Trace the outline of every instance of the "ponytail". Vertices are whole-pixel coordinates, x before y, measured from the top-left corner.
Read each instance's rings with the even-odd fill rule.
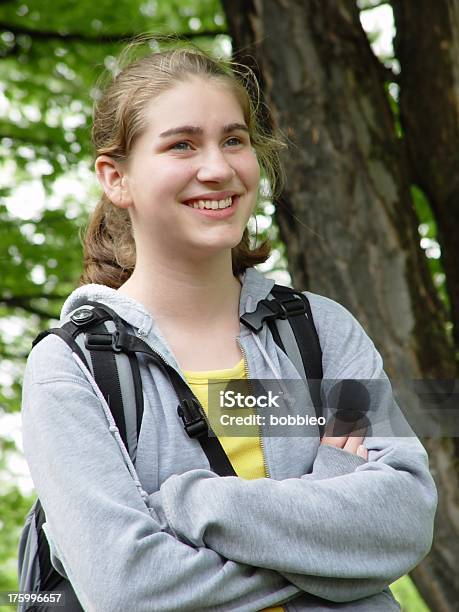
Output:
[[[91,283],[102,284],[117,289],[132,275],[136,260],[135,249],[135,243],[133,238],[131,222],[127,209],[115,207],[104,194],[93,212],[83,240],[84,270],[79,281],[80,285]]]

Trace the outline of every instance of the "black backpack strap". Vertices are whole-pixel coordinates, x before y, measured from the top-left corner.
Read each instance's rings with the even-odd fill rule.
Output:
[[[109,407],[126,449],[129,451],[129,447],[127,439],[127,432],[122,394],[119,376],[114,352],[110,350],[98,350],[97,346],[93,347],[89,343],[89,339],[102,334],[103,336],[107,333],[107,329],[102,322],[91,326],[90,330],[86,330],[85,339],[86,348],[89,350],[95,379]]]
[[[57,335],[77,354],[88,369],[93,371],[97,383],[109,406],[125,446],[134,462],[135,459],[136,441],[134,449],[132,440],[128,441],[125,422],[125,410],[120,385],[118,369],[114,353],[84,352],[79,343],[80,334],[84,336],[91,330],[95,333],[102,333],[107,331],[106,322],[110,320],[110,315],[99,309],[95,303],[93,308],[83,307],[76,310],[68,321],[59,328],[54,328],[40,333],[32,344],[34,346],[49,334]],[[40,569],[40,589],[52,592],[64,592],[66,599],[66,609],[73,612],[84,612],[69,581],[61,576],[51,564],[49,544],[42,527],[47,518],[39,500],[37,500],[34,515],[37,536],[38,556],[38,561]],[[136,357],[127,358],[131,369],[135,398],[135,407],[136,437],[140,429],[143,412],[143,395],[141,385],[139,368]],[[43,604],[32,607],[30,611],[44,612],[49,608]]]
[[[77,354],[86,366],[92,373],[109,407],[124,444],[132,460],[136,461],[137,441],[143,414],[143,396],[141,384],[139,367],[136,358],[126,358],[130,370],[128,375],[119,358],[116,357],[114,352],[108,351],[101,352],[96,349],[92,350],[91,344],[87,342],[88,336],[105,338],[108,332],[107,325],[113,318],[103,305],[96,302],[88,302],[87,305],[80,307],[72,313],[70,319],[59,328],[53,328],[39,334],[32,344],[34,346],[48,334],[54,334],[63,339],[73,352]],[[133,397],[128,399],[129,408],[134,414],[134,423],[128,427],[126,420],[131,416],[127,414],[127,407],[123,402],[123,393],[120,374],[123,378],[123,382],[132,382],[134,392]],[[125,322],[116,315],[117,319],[117,328],[125,328]],[[79,337],[84,337],[83,342]]]
[[[65,329],[65,325],[60,328],[51,328],[47,330],[40,332],[32,342],[32,348],[36,345],[48,335],[53,334],[59,336],[70,348],[73,352],[77,353],[80,358],[87,367],[89,367],[87,360],[84,354],[81,349],[76,342],[74,337],[70,331]]]
[[[84,333],[84,340],[85,348],[89,351],[91,364],[95,380],[109,407],[123,442],[131,457],[134,458],[127,434],[126,414],[121,387],[119,368],[113,351],[106,351],[102,352],[96,348],[92,349],[88,338],[96,337],[100,334],[104,338],[108,331],[107,324],[113,317],[102,305],[96,302],[88,301],[86,305],[76,310],[70,317],[70,321],[63,326],[73,327],[75,336]],[[116,329],[126,326],[120,317],[116,324]],[[135,432],[137,438],[139,430]]]
[[[322,403],[320,393],[320,382],[323,378],[322,359],[322,352],[310,305],[306,296],[302,293],[281,285],[275,284],[270,292],[273,298],[260,301],[255,312],[245,314],[240,318],[241,322],[254,332],[258,333],[266,322],[276,343],[283,352],[287,354],[302,377],[306,379],[317,417],[322,416]],[[291,331],[286,328],[284,321],[288,322]],[[289,339],[293,333],[294,345]]]
[[[140,370],[136,353],[148,355],[168,377],[176,392],[179,399],[178,412],[188,436],[198,441],[207,457],[212,470],[221,476],[233,476],[237,475],[220,442],[211,430],[204,413],[197,399],[176,370],[168,364],[142,340],[129,333],[123,320],[112,310],[106,306],[95,302],[87,302],[92,308],[83,307],[74,312],[70,320],[58,328],[54,328],[40,333],[34,341],[33,346],[49,334],[55,334],[65,341],[72,351],[77,354],[90,371],[92,366],[95,379],[108,404],[127,450],[131,454],[128,442],[125,408],[123,401],[119,369],[116,360],[117,355],[124,353],[130,363],[135,399],[137,436],[140,431],[144,405]],[[40,588],[47,591],[66,591],[66,607],[73,612],[84,612],[69,581],[62,577],[51,564],[49,544],[42,528],[46,518],[41,503],[37,500],[35,512],[36,531],[38,538],[38,553],[41,579]],[[85,349],[89,350],[91,365],[77,340],[78,336],[84,333]],[[106,326],[107,321],[114,321],[115,332],[109,332]]]
[[[278,319],[287,319],[293,316],[300,315],[304,315],[306,311],[304,302],[302,299],[302,294],[286,287],[279,285],[274,285],[271,294],[278,289],[279,297],[272,299],[264,299],[259,301],[256,310],[251,313],[246,313],[240,317],[240,321],[252,331],[258,333],[263,327],[265,321],[267,322]]]
[[[221,476],[235,476],[236,473],[217,437],[212,431],[205,414],[199,402],[187,384],[173,366],[169,364],[145,342],[141,339],[127,332],[118,315],[107,306],[99,306],[111,315],[117,330],[113,333],[106,333],[86,334],[86,347],[92,351],[123,353],[134,358],[137,353],[147,355],[161,370],[169,380],[175,391],[179,400],[177,412],[183,423],[185,431],[189,437],[198,441],[206,455],[212,470]]]
[[[322,352],[317,331],[314,324],[312,313],[309,301],[303,293],[294,291],[293,289],[275,284],[271,292],[277,300],[283,301],[285,296],[289,300],[293,294],[304,302],[304,309],[303,313],[293,313],[288,316],[288,321],[291,327],[300,352],[301,357],[307,379],[320,380],[323,378],[322,360]]]
[[[34,517],[35,521],[36,533],[43,536],[38,538],[38,555],[40,571],[40,581],[42,589],[45,590],[53,591],[56,585],[62,577],[56,571],[51,563],[51,556],[48,541],[42,532],[42,527],[46,519],[44,511],[39,500],[37,500],[36,503]]]
[[[136,418],[137,432],[139,433],[141,427],[144,409],[144,400],[142,388],[142,383],[141,378],[140,369],[136,355],[129,354],[128,357],[131,369],[133,385],[134,385],[135,402],[136,412]]]
[[[129,333],[122,318],[105,304],[89,301],[90,309],[84,306],[75,311],[71,319],[60,328],[52,329],[39,335],[34,344],[50,333],[54,333],[64,339],[73,351],[78,353],[87,366],[87,361],[74,338],[83,331],[85,332],[85,348],[89,350],[94,368],[94,376],[111,410],[123,441],[128,449],[120,383],[114,360],[116,353],[123,353],[128,356],[133,370],[134,388],[138,398],[142,397],[142,401],[137,403],[137,424],[141,423],[143,411],[143,395],[141,389],[140,373],[135,353],[145,354],[160,368],[170,381],[179,399],[178,413],[183,423],[185,431],[190,438],[197,439],[206,455],[212,470],[221,476],[237,475],[220,442],[211,429],[199,402],[177,371],[141,339]],[[99,324],[108,320],[114,321],[115,329],[113,333],[99,327]]]
[[[107,313],[115,323],[116,331],[112,333],[90,333],[86,335],[86,347],[93,352],[104,354],[110,351],[127,354],[131,359],[136,361],[136,353],[146,354],[163,372],[169,379],[179,399],[179,404],[177,411],[183,423],[185,431],[190,438],[197,439],[206,455],[212,470],[221,476],[237,475],[222,447],[220,442],[211,429],[199,402],[183,379],[173,367],[169,364],[144,341],[127,332],[122,320],[114,311],[107,306],[92,302],[87,303],[96,306]],[[140,373],[138,373],[137,381],[137,390],[140,391]]]

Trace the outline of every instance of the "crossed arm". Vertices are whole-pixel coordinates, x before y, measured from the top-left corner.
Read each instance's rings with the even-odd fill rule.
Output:
[[[312,473],[298,479],[245,481],[237,477],[221,478],[206,470],[194,470],[169,478],[150,498],[149,512],[124,464],[118,448],[108,429],[97,399],[69,354],[60,354],[62,371],[35,377],[32,364],[28,369],[24,386],[23,423],[25,453],[48,520],[47,532],[52,548],[85,607],[101,610],[125,609],[150,610],[153,597],[157,610],[257,610],[289,599],[304,591],[335,601],[348,601],[380,591],[395,574],[403,574],[426,550],[432,510],[432,492],[422,447],[378,448],[378,442],[373,443],[373,461],[367,464],[364,459],[342,449],[321,444]],[[388,515],[371,515],[371,507],[387,505],[387,496],[396,496],[403,510],[390,506]],[[414,542],[414,531],[425,526],[427,535],[421,543]],[[41,341],[53,344],[53,350],[64,351],[56,337]],[[370,558],[377,557],[364,569],[361,557]],[[378,559],[381,544],[386,552],[386,559]],[[332,453],[345,457],[346,461],[335,462]],[[335,513],[329,516],[322,510],[334,506]],[[349,525],[343,530],[342,516],[349,517]],[[230,519],[235,516],[245,517],[239,522]]]
[[[205,470],[195,470],[168,479],[150,499],[164,529],[169,529],[178,539],[198,548],[205,546],[232,560],[277,571],[302,590],[332,601],[350,601],[376,593],[415,566],[430,548],[435,504],[432,493],[432,483],[422,467],[422,452],[414,445],[399,452],[395,449],[387,450],[381,465],[355,457],[361,464],[348,473],[318,480],[314,472],[301,478],[282,481],[263,479],[248,481],[233,477],[220,478]],[[320,449],[317,458],[317,472],[326,473],[326,467],[320,463],[334,460],[333,454],[344,451],[329,447]],[[394,465],[402,459],[402,451],[411,456],[413,466],[411,471],[397,469]],[[371,455],[382,451],[375,440]],[[420,463],[416,468],[416,452]]]

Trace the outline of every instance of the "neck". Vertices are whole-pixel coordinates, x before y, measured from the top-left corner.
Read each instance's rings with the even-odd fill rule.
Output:
[[[146,261],[139,258],[133,273],[126,283],[119,288],[119,292],[143,304],[159,324],[170,324],[178,328],[195,328],[218,326],[230,320],[238,319],[240,291],[241,287],[239,280],[232,275],[231,253],[229,249],[205,260],[196,261],[179,259],[156,261]]]

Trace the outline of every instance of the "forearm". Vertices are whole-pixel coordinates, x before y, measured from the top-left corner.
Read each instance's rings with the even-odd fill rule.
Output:
[[[152,522],[148,523],[148,531],[144,530],[143,536],[128,545],[113,546],[99,553],[68,555],[68,545],[59,533],[60,547],[51,540],[51,548],[71,582],[84,608],[107,612],[115,610],[132,610],[138,612],[151,612],[153,601],[155,610],[168,612],[201,610],[214,611],[253,611],[287,601],[301,592],[301,588],[295,586],[277,572],[253,567],[226,559],[210,549],[202,548],[197,550],[178,541],[172,536],[156,531],[152,532]],[[46,533],[55,538],[54,531],[45,523]]]
[[[54,551],[85,609],[109,612],[116,610],[151,611],[153,600],[155,610],[247,610],[261,609],[294,596],[300,591],[275,571],[253,567],[224,558],[217,552],[204,547],[197,550],[163,531],[154,512],[150,512],[125,465],[118,446],[108,429],[100,406],[90,387],[73,372],[69,362],[64,376],[57,372],[52,380],[32,383],[29,375],[24,383],[23,420],[24,449],[36,489],[46,514],[47,522],[46,531]]]
[[[406,462],[401,448],[385,453],[386,463],[372,462],[362,464],[351,473],[319,480],[312,474],[302,478],[277,481],[266,479],[247,481],[237,478],[219,478],[209,472],[198,470],[167,479],[158,495],[168,523],[175,534],[184,541],[197,546],[206,546],[233,560],[279,571],[304,590],[322,597],[343,601],[377,592],[418,563],[430,547],[436,498],[432,480],[423,461],[422,453],[417,445],[411,451],[411,463],[419,468],[411,471],[397,470],[390,465],[391,460],[395,465]],[[419,451],[418,464],[413,456],[415,448]]]
[[[41,446],[27,442],[27,454],[38,493],[43,503],[48,522],[47,530],[59,559],[85,609],[95,609],[104,612],[126,609],[149,612],[153,600],[156,610],[247,610],[260,609],[297,594],[300,590],[274,571],[253,567],[224,558],[217,552],[204,547],[197,550],[163,531],[154,514],[149,512],[124,466],[116,467],[120,460],[115,448],[112,457],[112,468],[90,475],[92,466],[87,461],[80,461],[79,466],[87,475],[84,489],[76,488],[71,459],[61,461],[59,482],[49,482],[48,475],[56,471],[52,463],[40,463],[35,454]],[[91,450],[78,445],[82,457]]]

